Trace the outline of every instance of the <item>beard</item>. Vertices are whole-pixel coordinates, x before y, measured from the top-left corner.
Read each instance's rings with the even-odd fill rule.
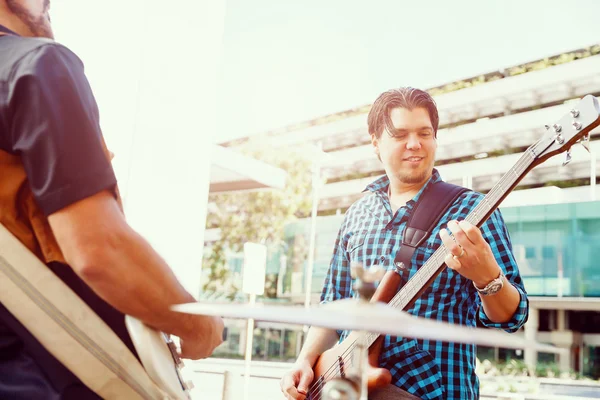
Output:
[[[401,182],[405,184],[415,184],[423,182],[430,176],[431,170],[427,169],[426,170],[409,172],[399,173],[398,177]]]
[[[416,184],[421,183],[428,179],[431,175],[433,168],[433,161],[429,165],[413,170],[409,169],[405,169],[398,171],[395,175],[399,181],[405,184]]]
[[[54,37],[50,22],[45,13],[39,16],[35,16],[25,7],[21,4],[19,0],[6,0],[7,5],[13,14],[23,22],[35,37],[41,37],[54,39]]]

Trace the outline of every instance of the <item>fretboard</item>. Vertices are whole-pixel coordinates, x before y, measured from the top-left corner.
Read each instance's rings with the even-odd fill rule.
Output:
[[[535,155],[531,146],[520,158],[517,162],[485,196],[467,216],[465,220],[476,226],[480,227],[495,210],[503,200],[533,166]],[[444,260],[448,252],[442,244],[426,262],[418,270],[392,299],[388,304],[396,308],[404,310],[432,283],[435,278],[444,267]],[[369,333],[367,337],[369,347],[376,340],[379,334]]]

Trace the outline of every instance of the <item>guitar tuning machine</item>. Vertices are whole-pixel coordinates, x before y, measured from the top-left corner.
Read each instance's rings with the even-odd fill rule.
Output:
[[[572,159],[571,154],[571,149],[569,148],[566,153],[565,161],[562,164],[562,166],[566,166]]]
[[[588,153],[590,153],[590,138],[589,134],[587,134],[579,141]]]
[[[555,138],[555,139],[559,144],[563,144],[565,140],[564,139],[563,135],[561,134],[562,128],[562,126],[558,124],[553,124],[552,128],[553,128],[556,133]],[[550,129],[550,126],[546,125],[545,126],[546,130]]]
[[[354,284],[354,289],[358,294],[360,299],[366,300],[370,300],[376,289],[376,283],[382,280],[386,272],[384,268],[376,264],[368,268],[364,268],[361,263],[351,263],[351,277],[356,280]]]

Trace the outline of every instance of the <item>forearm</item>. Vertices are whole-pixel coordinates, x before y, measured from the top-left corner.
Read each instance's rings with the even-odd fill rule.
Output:
[[[148,325],[162,331],[183,337],[206,330],[206,334],[210,334],[210,330],[214,328],[214,318],[188,315],[171,311],[169,307],[174,304],[189,303],[195,300],[181,285],[165,262],[140,235],[128,228],[96,251],[89,251],[88,256],[96,254],[92,260],[75,261],[76,269],[81,277],[97,294],[114,307],[125,314],[133,316],[143,321]]]
[[[503,323],[509,321],[515,313],[520,303],[520,295],[518,291],[509,281],[504,278],[504,284],[501,290],[492,295],[484,296],[480,294],[484,311],[488,318],[495,323]]]
[[[181,286],[168,266],[146,241],[128,225],[110,192],[102,192],[71,205],[49,216],[49,221],[57,241],[66,260],[76,273],[102,298],[121,312],[135,317],[156,329],[182,337],[199,336],[214,333],[222,327],[222,321],[218,318],[196,316],[172,312],[169,307],[174,304],[191,302],[195,299]]]
[[[335,330],[328,329],[317,327],[310,327],[304,344],[298,358],[298,362],[307,361],[312,366],[314,365],[317,359],[321,354],[335,345],[339,339]]]

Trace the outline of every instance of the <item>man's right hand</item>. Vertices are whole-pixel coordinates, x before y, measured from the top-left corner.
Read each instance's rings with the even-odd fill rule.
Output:
[[[180,337],[181,357],[194,360],[206,358],[212,354],[215,348],[223,342],[223,337],[224,325],[223,321],[220,317],[198,316],[198,329],[194,330],[184,337]]]
[[[285,399],[290,400],[304,400],[308,392],[310,385],[314,378],[314,373],[312,369],[312,366],[308,361],[298,360],[294,365],[292,369],[283,376],[280,382],[280,386]]]

